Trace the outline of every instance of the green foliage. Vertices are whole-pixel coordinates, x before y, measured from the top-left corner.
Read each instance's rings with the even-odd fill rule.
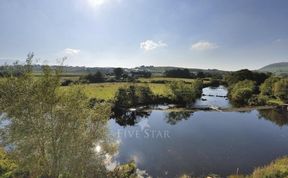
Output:
[[[276,77],[269,77],[269,78],[264,81],[264,82],[260,87],[260,93],[262,96],[266,96],[270,97],[273,96],[273,88],[274,84],[280,80],[280,78]]]
[[[288,157],[284,157],[284,158],[279,159],[273,162],[269,165],[261,168],[257,168],[250,177],[253,178],[287,178],[288,176]]]
[[[228,84],[230,86],[235,84],[239,82],[239,81],[248,80],[255,81],[257,85],[259,85],[265,81],[271,74],[261,73],[257,72],[253,72],[247,69],[242,69],[244,70],[238,70],[240,71],[233,72],[225,76],[225,80]]]
[[[175,81],[170,83],[169,86],[174,96],[174,100],[178,103],[184,104],[186,105],[193,104],[191,103],[197,99],[197,98],[201,96],[202,90],[202,81],[198,80],[196,80],[191,83],[187,84],[185,82],[181,81]]]
[[[133,107],[139,105],[144,105],[153,103],[154,99],[153,101],[154,96],[149,86],[142,86],[136,85],[132,85],[128,87],[123,87],[119,88],[117,94],[116,92],[115,101],[115,107],[118,108],[126,108]]]
[[[277,99],[284,102],[288,102],[288,79],[286,78],[270,77],[260,86],[260,95],[267,98],[267,104],[269,100],[270,102],[277,101],[278,104],[279,102]],[[281,102],[280,103],[281,105]]]
[[[229,96],[232,102],[236,103],[234,104],[243,105],[248,104],[248,102],[251,98],[255,90],[255,82],[248,80],[243,80],[245,81],[241,81],[235,84],[229,88]]]
[[[117,166],[113,172],[109,173],[109,176],[107,177],[120,178],[135,178],[139,177],[137,175],[137,168],[135,162],[131,162],[129,163]]]
[[[288,176],[288,157],[285,157],[278,159],[275,161],[274,161],[268,165],[263,167],[256,168],[251,175],[231,175],[227,177],[230,178],[287,178]]]
[[[80,78],[81,83],[100,83],[105,81],[105,76],[99,71],[98,71],[94,74],[89,74],[84,76]]]
[[[106,122],[110,115],[110,106],[104,103],[94,106],[93,108],[89,107],[89,99],[79,86],[71,86],[63,93],[59,94],[60,80],[60,74],[61,70],[52,71],[49,67],[43,67],[43,77],[35,79],[31,75],[30,69],[23,76],[17,77],[8,77],[1,81],[0,86],[0,110],[6,114],[10,121],[10,124],[1,129],[3,136],[3,143],[9,145],[13,145],[12,155],[20,169],[29,173],[30,177],[49,177],[53,178],[64,177],[100,177],[107,174],[103,161],[105,155],[112,152],[114,146],[110,144],[110,140],[107,133]],[[102,151],[99,153],[95,151],[95,144],[101,145]],[[27,68],[30,67],[28,62]]]
[[[3,178],[12,178],[13,174],[15,171],[17,167],[16,162],[15,164],[15,160],[14,162],[5,151],[3,148],[0,148],[0,177]]]
[[[124,70],[121,68],[115,68],[113,71],[115,76],[117,80],[121,79],[122,75],[124,74]]]
[[[288,79],[284,79],[284,78],[280,80],[275,83],[273,87],[273,92],[274,96],[280,99],[285,102],[288,102]]]
[[[188,69],[172,69],[174,70],[169,70],[165,71],[165,75],[166,77],[179,78],[188,78],[192,77],[192,75]]]

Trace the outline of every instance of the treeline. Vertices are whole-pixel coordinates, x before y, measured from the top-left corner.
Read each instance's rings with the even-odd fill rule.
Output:
[[[288,101],[288,78],[283,78],[272,76],[271,73],[263,73],[255,72],[245,69],[243,70],[237,71],[229,74],[225,76],[225,80],[229,87],[229,92],[228,96],[233,103],[237,105],[262,105],[269,104],[267,105],[280,104]]]
[[[121,68],[114,68],[113,71],[113,73],[103,73],[100,71],[98,71],[94,73],[90,73],[86,75],[81,76],[79,79],[79,80],[74,81],[70,79],[63,80],[62,82],[62,86],[67,86],[71,84],[80,83],[94,83],[113,82],[133,82],[138,78],[140,77],[147,78],[151,77],[151,72],[147,71],[134,71],[128,72]]]
[[[16,62],[15,65],[11,66],[0,66],[0,77],[7,77],[11,76],[18,77],[23,76],[25,72],[25,66],[21,65],[18,65]]]
[[[209,78],[211,77],[221,79],[222,77],[222,75],[219,71],[218,73],[216,72],[212,74],[213,73],[198,71],[200,72],[190,72],[189,69],[172,69],[174,70],[169,70],[165,71],[164,75],[167,77],[176,78],[193,78],[191,79],[200,78]]]

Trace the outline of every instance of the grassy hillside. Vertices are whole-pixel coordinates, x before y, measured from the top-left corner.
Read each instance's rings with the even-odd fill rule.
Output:
[[[270,72],[278,74],[288,74],[288,62],[282,62],[280,63],[276,63],[265,66],[263,68],[259,69],[259,71],[266,72]]]

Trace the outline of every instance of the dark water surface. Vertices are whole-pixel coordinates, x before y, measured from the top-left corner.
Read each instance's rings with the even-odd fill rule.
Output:
[[[139,168],[145,170],[153,177],[174,177],[185,173],[198,176],[214,173],[224,176],[235,173],[238,167],[241,173],[250,173],[255,167],[262,166],[277,158],[288,154],[288,117],[287,112],[280,112],[272,110],[263,110],[259,111],[255,110],[246,113],[234,112],[199,111],[194,113],[188,112],[169,112],[156,110],[140,116],[135,116],[133,124],[122,124],[126,122],[121,121],[121,126],[117,120],[110,120],[109,125],[110,129],[120,143],[119,152],[115,159],[121,163],[134,160]],[[227,106],[230,106],[228,101]]]

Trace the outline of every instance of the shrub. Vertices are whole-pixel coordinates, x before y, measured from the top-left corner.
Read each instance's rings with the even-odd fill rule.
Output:
[[[288,100],[288,79],[282,79],[278,81],[274,84],[273,89],[273,95],[278,98],[285,102],[287,102]]]
[[[100,83],[105,81],[105,76],[99,71],[98,71],[94,74],[89,74],[84,76],[80,78],[81,83]]]
[[[248,104],[248,103],[256,89],[255,88],[255,82],[248,80],[243,80],[245,81],[241,81],[235,84],[231,87],[229,89],[229,96],[232,102],[233,102],[238,105],[243,105]]]
[[[264,96],[269,96],[269,97],[273,96],[273,85],[280,80],[279,78],[275,77],[271,77],[267,79],[266,79],[262,85],[260,87],[260,94]]]
[[[196,100],[197,98],[201,96],[202,92],[202,81],[198,80],[196,80],[191,83],[187,84],[183,81],[177,81],[171,82],[169,86],[174,96],[174,100],[178,103],[187,105],[192,104],[192,102]]]
[[[69,79],[67,79],[61,82],[61,86],[68,86],[74,83],[73,82],[73,81]]]
[[[10,159],[8,155],[3,148],[0,148],[0,177],[4,178],[8,178],[12,177],[14,171],[15,171],[17,167],[14,161]]]
[[[239,88],[241,89],[236,89],[235,92],[232,93],[232,98],[231,98],[233,102],[235,102],[239,104],[247,104],[249,100],[252,96],[253,93],[251,92],[253,91],[248,88]]]
[[[288,177],[288,157],[283,157],[285,158],[279,159],[273,162],[269,165],[261,168],[257,168],[253,173],[251,176],[253,178],[264,178],[262,177],[271,178],[283,178]]]
[[[154,96],[149,86],[142,86],[132,85],[128,87],[123,87],[119,88],[116,94],[115,99],[115,107],[118,108],[127,108],[135,106],[140,105],[152,104],[154,100]]]

